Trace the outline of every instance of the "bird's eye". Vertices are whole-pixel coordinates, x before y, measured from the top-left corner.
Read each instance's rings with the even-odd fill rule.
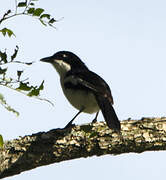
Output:
[[[64,59],[65,58],[68,56],[65,54],[62,55]]]

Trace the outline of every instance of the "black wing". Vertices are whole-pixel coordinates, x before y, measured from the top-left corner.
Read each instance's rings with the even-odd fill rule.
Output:
[[[109,128],[117,130],[120,130],[120,123],[116,114],[112,106],[113,102],[113,100],[111,92],[109,87],[105,81],[98,75],[91,71],[87,70],[88,71],[80,71],[74,72],[70,71],[70,72],[66,74],[65,81],[65,88],[80,89],[82,90],[83,89],[86,91],[92,91],[96,98],[96,100],[101,110],[107,124]]]
[[[66,74],[65,81],[65,86],[66,88],[70,88],[70,87],[74,89],[74,88],[79,89],[89,90],[96,94],[103,95],[107,94],[108,97],[109,95],[109,99],[113,105],[113,100],[110,89],[106,82],[98,75],[91,71],[87,70],[83,71],[74,71],[76,72],[71,71]]]

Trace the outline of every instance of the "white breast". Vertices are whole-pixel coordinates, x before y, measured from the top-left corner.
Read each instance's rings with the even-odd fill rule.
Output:
[[[71,89],[65,89],[64,86],[63,78],[61,78],[61,84],[63,91],[64,94],[68,100],[75,108],[79,110],[83,108],[86,108],[83,111],[83,112],[88,113],[94,113],[99,111],[99,108],[95,98],[93,94],[91,93],[87,93],[86,91],[78,90],[76,91],[75,89],[74,91]]]

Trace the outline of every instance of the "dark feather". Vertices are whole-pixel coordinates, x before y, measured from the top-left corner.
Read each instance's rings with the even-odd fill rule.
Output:
[[[103,97],[106,93],[113,105],[113,100],[111,92],[109,87],[107,83],[99,76],[93,72],[88,70],[82,71],[76,70],[78,71],[70,71],[66,74],[65,79],[64,85],[66,89],[67,88],[86,89],[91,91],[96,94],[103,95]]]
[[[69,88],[73,89],[78,90],[78,89],[86,91],[90,91],[95,95],[96,99],[97,102],[101,110],[105,120],[109,128],[117,130],[119,130],[121,129],[120,125],[120,121],[119,121],[114,109],[112,105],[113,104],[113,100],[111,92],[109,87],[105,81],[99,76],[93,72],[92,72],[88,70],[87,72],[83,71],[72,72],[71,70],[67,75],[66,75],[64,84],[65,88]]]
[[[121,129],[120,124],[120,122],[117,116],[113,107],[108,98],[100,96],[96,96],[96,99],[101,110],[105,120],[109,128],[116,130],[120,131],[119,130]]]

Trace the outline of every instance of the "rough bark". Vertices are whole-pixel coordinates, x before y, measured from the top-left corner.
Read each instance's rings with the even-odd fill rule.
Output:
[[[84,157],[95,156],[93,155],[99,156],[107,154],[115,155],[119,154],[132,152],[139,153],[146,151],[165,150],[166,148],[166,118],[164,117],[162,118],[143,118],[140,120],[126,120],[121,122],[122,131],[119,133],[111,130],[102,122],[77,126],[69,130],[64,131],[59,129],[55,129],[48,132],[40,132],[35,134],[22,137],[9,141],[5,142],[4,148],[0,150],[0,178],[11,176],[22,172],[28,170],[41,166],[61,161]]]

